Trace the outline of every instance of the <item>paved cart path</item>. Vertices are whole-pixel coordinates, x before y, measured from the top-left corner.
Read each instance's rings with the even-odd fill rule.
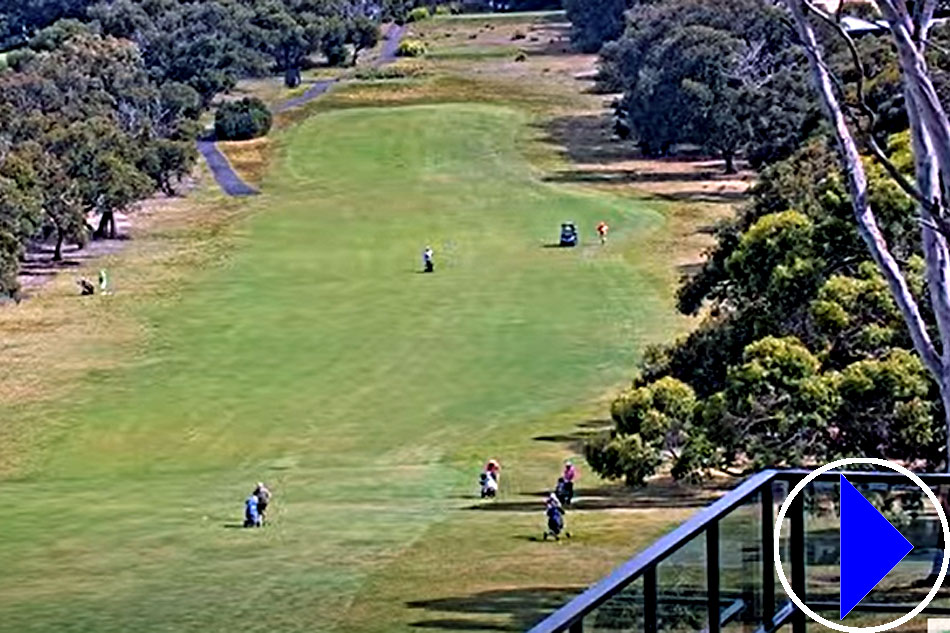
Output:
[[[202,140],[197,142],[197,148],[204,158],[215,180],[226,195],[234,197],[256,195],[260,192],[243,180],[217,146],[214,140]],[[326,94],[337,81],[336,79],[316,81],[301,95],[277,105],[274,109],[274,113],[281,113],[304,105]],[[373,65],[378,67],[395,61],[397,49],[407,27],[400,25],[392,25],[389,29],[378,58]]]

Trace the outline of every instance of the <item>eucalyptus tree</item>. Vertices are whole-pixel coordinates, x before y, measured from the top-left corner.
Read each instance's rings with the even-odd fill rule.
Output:
[[[912,144],[913,177],[907,177],[889,160],[872,132],[876,114],[865,100],[863,62],[856,46],[835,15],[830,15],[807,0],[783,0],[791,15],[807,57],[814,86],[819,96],[825,117],[837,143],[842,169],[846,177],[855,222],[871,257],[888,285],[917,353],[937,385],[943,405],[946,424],[946,467],[950,470],[950,251],[947,246],[950,227],[947,216],[948,186],[950,182],[950,122],[933,80],[927,58],[936,0],[920,0],[911,11],[902,0],[877,0],[889,28],[891,41],[896,51]],[[926,295],[931,310],[925,311],[918,296],[913,292],[906,273],[884,235],[876,211],[869,198],[867,171],[862,156],[862,149],[875,156],[904,191],[915,200],[921,235],[919,254],[925,263]],[[855,68],[853,97],[829,69],[825,44],[832,37],[840,38],[851,52]],[[818,20],[823,30],[821,36],[813,20]]]

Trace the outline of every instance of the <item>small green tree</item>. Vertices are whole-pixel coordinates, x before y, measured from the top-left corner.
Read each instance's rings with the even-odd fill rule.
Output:
[[[633,3],[629,0],[565,0],[564,5],[567,17],[571,23],[571,42],[578,51],[586,53],[597,53],[605,43],[615,40],[624,32],[624,13]]]
[[[358,16],[350,23],[350,40],[353,46],[353,55],[352,64],[356,66],[361,51],[371,49],[376,46],[379,41],[381,35],[379,25],[375,22],[367,17],[363,16]]]
[[[269,132],[272,124],[272,115],[264,103],[260,99],[247,97],[238,101],[234,101],[223,104],[216,113],[215,120],[215,127],[216,137],[221,140],[247,140],[265,135]]]
[[[348,40],[349,34],[347,26],[343,19],[335,16],[325,20],[321,41],[321,49],[329,65],[334,66],[345,65],[348,56],[346,45]]]
[[[399,45],[396,52],[396,55],[402,57],[422,57],[426,55],[427,51],[427,45],[422,41],[417,39],[409,38],[403,40]]]
[[[422,7],[417,7],[411,10],[408,15],[407,22],[417,22],[424,21],[430,18],[431,16],[429,9],[424,6],[420,6]]]

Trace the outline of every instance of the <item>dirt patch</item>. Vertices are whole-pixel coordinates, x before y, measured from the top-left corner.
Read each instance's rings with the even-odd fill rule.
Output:
[[[62,259],[58,261],[54,260],[55,242],[35,240],[29,244],[23,259],[18,277],[21,287],[21,300],[30,296],[60,273],[75,273],[78,279],[81,270],[91,268],[94,262],[108,256],[115,255],[123,249],[127,241],[133,238],[135,226],[152,214],[167,209],[172,205],[181,204],[186,196],[197,187],[196,177],[189,177],[178,183],[178,196],[169,196],[159,193],[132,206],[127,213],[118,212],[114,214],[116,233],[116,239],[92,239],[85,245],[65,244],[62,249]]]
[[[42,400],[68,398],[83,375],[120,368],[130,361],[148,335],[143,323],[131,315],[144,300],[151,305],[177,300],[180,286],[193,272],[225,256],[232,243],[221,232],[236,216],[246,211],[246,206],[219,196],[194,195],[172,198],[158,197],[144,201],[130,214],[129,239],[95,242],[79,253],[67,252],[67,260],[31,287],[29,300],[0,308],[0,352],[5,360],[0,367],[0,400],[12,403],[18,413],[7,417],[0,426],[0,478],[28,471],[36,442],[43,442],[49,429],[46,421],[23,416],[20,412],[30,410],[24,406]],[[82,276],[94,280],[99,268],[108,268],[113,294],[81,297],[74,280]],[[210,177],[202,166],[188,188],[198,185]]]

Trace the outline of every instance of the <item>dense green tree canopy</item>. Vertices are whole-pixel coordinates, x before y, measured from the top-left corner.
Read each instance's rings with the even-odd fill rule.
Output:
[[[266,105],[261,100],[254,98],[245,98],[239,101],[229,101],[217,109],[215,120],[215,129],[216,137],[221,140],[247,140],[265,135],[270,129],[272,124],[272,116]]]
[[[128,41],[100,35],[76,23],[60,23],[36,34],[35,45],[11,55],[9,70],[0,73],[0,110],[8,114],[0,119],[0,212],[0,245],[0,289],[8,294],[16,291],[16,262],[26,241],[39,233],[56,236],[56,257],[60,256],[64,240],[83,245],[91,230],[112,233],[111,216],[159,187],[171,193],[173,182],[189,171],[196,157],[193,145],[200,98],[191,87],[173,82],[158,85],[150,76],[137,47]],[[86,217],[94,211],[105,220],[101,226],[88,227]]]
[[[588,460],[600,473],[637,485],[668,462],[675,477],[697,479],[714,470],[741,474],[764,466],[809,464],[852,455],[879,456],[926,468],[941,465],[944,430],[937,388],[912,348],[907,331],[887,286],[867,254],[851,217],[852,212],[836,157],[825,140],[817,137],[785,160],[764,170],[744,212],[719,228],[718,241],[702,271],[682,285],[679,307],[685,312],[703,314],[701,326],[680,341],[650,351],[631,387],[619,395],[611,409],[615,430],[588,445]],[[911,202],[879,166],[867,160],[872,202],[887,238],[925,311],[929,309],[921,259],[914,254],[921,238]],[[911,169],[907,133],[891,137],[888,149],[896,166]]]
[[[575,48],[581,52],[592,53],[598,52],[605,43],[615,40],[620,37],[624,30],[625,24],[624,12],[633,5],[633,0],[564,0],[564,6],[568,18],[571,22],[571,41]]]
[[[764,0],[667,0],[654,4],[637,6],[629,12],[628,27],[621,38],[604,46],[600,60],[601,88],[624,93],[621,110],[644,152],[651,155],[665,154],[676,144],[695,143],[724,157],[731,172],[733,158],[742,151],[757,165],[788,155],[815,126],[818,114],[803,75],[796,68],[798,52],[780,11]]]

